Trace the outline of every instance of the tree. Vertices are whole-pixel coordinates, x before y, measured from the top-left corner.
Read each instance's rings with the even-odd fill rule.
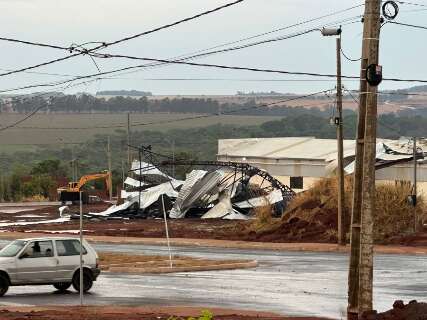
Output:
[[[65,167],[61,165],[61,161],[58,159],[47,159],[49,160],[45,160],[41,161],[35,165],[32,169],[30,173],[33,175],[47,175],[55,178],[62,177],[66,176],[67,171],[66,171]]]

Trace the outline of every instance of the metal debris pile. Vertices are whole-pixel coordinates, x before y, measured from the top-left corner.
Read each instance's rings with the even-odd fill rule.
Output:
[[[414,159],[414,143],[412,138],[403,137],[398,140],[393,140],[379,139],[376,145],[376,161],[375,166],[376,170],[386,168],[401,163],[406,163]],[[345,170],[346,174],[351,174],[354,172],[355,160],[355,150],[353,149],[344,153]],[[416,149],[415,156],[418,163],[425,163],[424,154],[427,147],[427,141],[424,139],[418,139],[418,145],[416,145]],[[329,163],[326,169],[329,174],[336,170],[337,164],[337,160],[336,155],[333,155],[325,161]]]
[[[230,163],[211,162],[200,164],[210,168],[207,170],[195,169],[187,173],[185,181],[176,179],[167,174],[152,163],[137,160],[132,163],[131,174],[124,182],[126,188],[121,192],[122,204],[114,205],[102,212],[96,213],[89,213],[86,217],[103,219],[142,218],[162,218],[165,210],[168,217],[174,219],[179,219],[187,217],[199,217],[203,219],[237,219],[244,220],[249,218],[254,208],[268,205],[272,206],[274,213],[280,216],[288,203],[294,195],[293,191],[262,170],[246,165]]]

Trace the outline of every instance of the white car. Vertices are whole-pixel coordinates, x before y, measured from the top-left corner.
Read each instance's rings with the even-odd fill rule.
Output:
[[[44,238],[38,238],[15,240],[9,244],[0,251],[0,296],[4,295],[10,286],[29,285],[45,285],[50,284],[60,291],[66,291],[72,284],[75,290],[79,291],[80,287],[80,274],[79,270],[80,252],[80,243],[79,239],[73,238],[59,238],[48,237]],[[100,273],[98,265],[98,256],[94,249],[83,239],[83,288],[84,292],[89,291]]]

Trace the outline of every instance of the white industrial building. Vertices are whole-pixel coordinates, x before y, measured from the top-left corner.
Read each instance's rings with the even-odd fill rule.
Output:
[[[333,139],[317,139],[313,137],[284,137],[282,138],[266,138],[232,139],[219,140],[217,157],[218,161],[229,161],[243,163],[247,163],[265,170],[292,188],[302,190],[309,188],[316,180],[333,175],[336,166],[337,150],[337,141]],[[378,139],[378,146],[384,143],[398,145],[399,151],[406,150],[402,153],[397,154],[383,154],[377,157],[387,161],[395,161],[399,159],[400,163],[376,171],[376,180],[381,181],[412,181],[414,175],[413,160],[411,152],[412,142],[407,139],[397,141]],[[422,160],[418,160],[417,170],[418,190],[427,194],[427,164]],[[344,148],[345,166],[354,160],[355,140],[344,140]],[[421,147],[418,152],[423,152]],[[346,169],[351,168],[351,163]]]

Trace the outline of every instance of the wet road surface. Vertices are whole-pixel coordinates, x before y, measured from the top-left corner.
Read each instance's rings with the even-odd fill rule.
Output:
[[[348,257],[344,254],[326,253],[283,252],[236,249],[173,247],[174,254],[215,259],[257,259],[260,266],[254,269],[140,276],[115,274],[103,274],[95,284],[91,294],[85,296],[86,304],[165,305],[188,305],[269,311],[289,315],[310,315],[340,318],[345,314],[346,305]],[[411,300],[425,300],[427,296],[427,262],[425,257],[408,255],[377,255],[375,262],[375,308],[380,311],[388,310],[396,299]],[[0,299],[0,305],[57,305],[78,303],[78,294],[72,291],[66,294],[57,294],[51,286],[12,287],[6,295]],[[168,254],[166,247],[138,245],[96,244],[96,249],[100,251],[113,251],[152,254]]]

